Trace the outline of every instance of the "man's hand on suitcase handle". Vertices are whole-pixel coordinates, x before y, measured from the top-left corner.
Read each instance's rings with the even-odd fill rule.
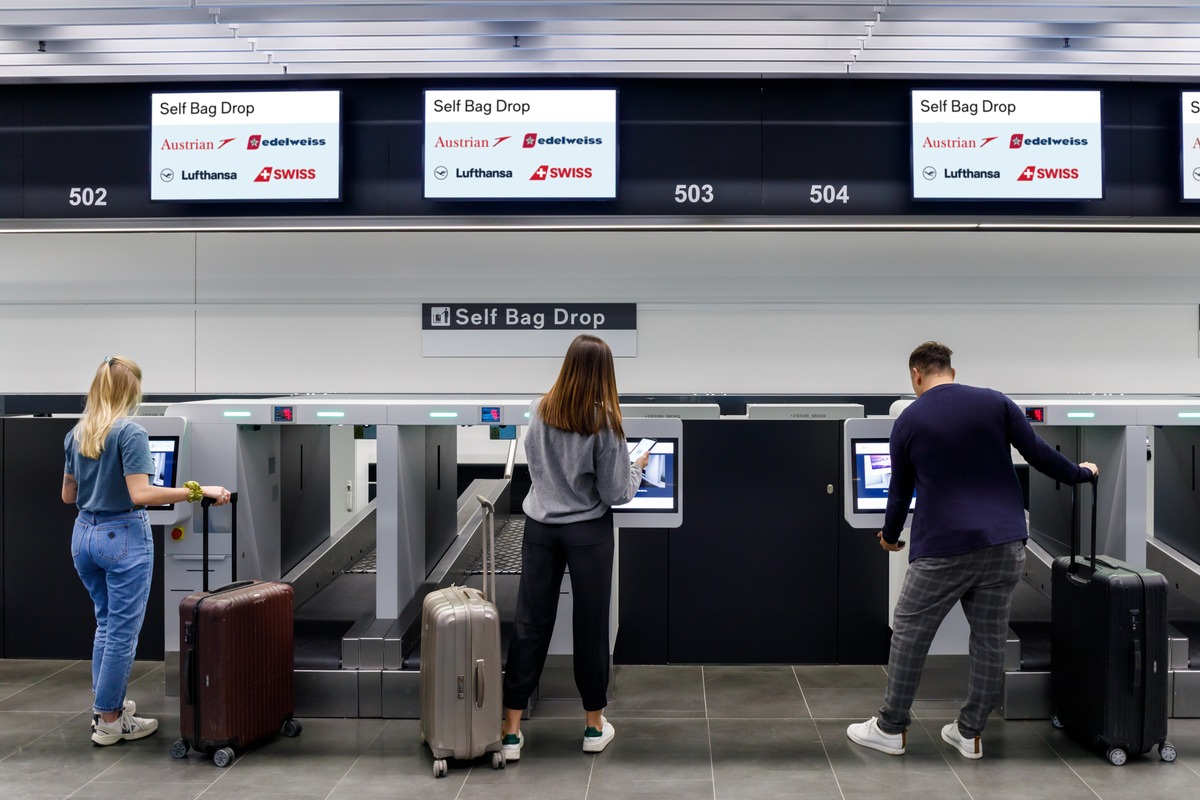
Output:
[[[881,547],[885,550],[891,552],[898,552],[904,549],[906,542],[903,540],[899,540],[895,543],[890,543],[883,538],[883,531],[878,531],[877,534]]]
[[[1098,478],[1099,471],[1098,466],[1091,462],[1080,462],[1078,466],[1089,470],[1092,474],[1090,481],[1093,482]]]

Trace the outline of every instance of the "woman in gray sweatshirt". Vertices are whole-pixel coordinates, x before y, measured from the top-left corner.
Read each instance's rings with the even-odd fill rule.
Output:
[[[522,570],[513,635],[509,645],[504,684],[503,750],[508,761],[519,760],[524,741],[519,721],[541,676],[554,626],[564,568],[569,567],[572,587],[574,676],[586,711],[583,751],[600,753],[616,734],[602,714],[607,698],[609,659],[609,618],[614,550],[612,507],[631,501],[638,490],[647,455],[631,463],[622,425],[612,352],[603,340],[587,334],[578,336],[569,347],[556,382],[544,396],[533,402],[524,446],[533,485],[522,506],[527,518],[522,549]]]

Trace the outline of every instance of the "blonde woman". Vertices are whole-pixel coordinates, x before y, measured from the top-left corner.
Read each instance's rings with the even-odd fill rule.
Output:
[[[106,357],[93,378],[81,420],[66,437],[62,502],[77,505],[79,512],[73,529],[71,551],[77,572],[92,599],[96,618],[92,670],[94,700],[92,741],[99,746],[151,736],[157,729],[157,720],[134,716],[136,705],[125,698],[127,683],[147,605],[153,568],[153,539],[144,506],[194,501],[211,496],[217,506],[228,502],[230,494],[224,487],[194,484],[180,488],[153,486],[149,480],[155,469],[145,428],[126,418],[141,402],[141,369],[130,358]]]
[[[519,760],[524,741],[519,721],[540,678],[554,626],[564,568],[569,566],[573,600],[573,652],[575,680],[583,702],[586,718],[582,747],[585,752],[601,752],[616,734],[602,714],[607,701],[609,621],[614,544],[611,506],[626,503],[635,497],[648,456],[631,463],[624,436],[612,353],[606,342],[594,336],[580,335],[569,346],[557,380],[545,396],[533,402],[524,447],[533,484],[522,506],[527,516],[522,551],[522,569],[515,622],[505,670],[503,740],[502,748],[507,760]]]

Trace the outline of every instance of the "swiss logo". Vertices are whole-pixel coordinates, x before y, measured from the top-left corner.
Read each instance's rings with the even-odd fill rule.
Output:
[[[1040,180],[1078,180],[1080,171],[1076,168],[1042,168],[1031,165],[1026,167],[1018,176],[1017,181],[1022,182]]]

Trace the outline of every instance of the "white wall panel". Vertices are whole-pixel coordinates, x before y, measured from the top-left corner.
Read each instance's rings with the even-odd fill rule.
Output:
[[[1197,392],[1200,385],[1200,360],[1197,356],[1197,306],[964,304],[816,305],[718,305],[675,309],[653,307],[639,311],[639,357],[617,362],[621,391],[628,393],[719,392],[753,393],[908,392],[907,357],[915,346],[928,339],[941,340],[953,348],[960,381],[991,386],[1007,392]]]
[[[1197,338],[1200,273],[1193,265],[1193,235],[1168,233],[739,231],[577,232],[240,232],[234,233],[0,234],[0,392],[80,392],[101,356],[122,351],[147,367],[147,392],[535,392],[554,381],[558,359],[422,359],[418,303],[433,300],[618,300],[639,302],[639,356],[618,361],[621,390],[627,393],[906,392],[905,359],[914,345],[928,338],[941,338],[957,351],[962,380],[1014,391],[1194,392],[1200,384]],[[76,265],[81,255],[101,265],[90,272]],[[153,291],[186,301],[163,305]],[[194,240],[196,262],[186,264]]]
[[[177,233],[13,233],[0,235],[0,304],[43,303],[193,303],[195,283],[195,234],[189,232]]]
[[[640,310],[639,357],[617,360],[620,391],[630,394],[711,392],[744,393],[907,392],[907,355],[919,342],[936,337],[954,348],[960,380],[1017,392],[1194,392],[1200,384],[1200,361],[1197,357],[1196,306],[982,305],[713,304],[704,306],[656,305]],[[413,305],[304,305],[282,306],[239,305],[198,311],[199,364],[196,392],[535,392],[547,389],[557,375],[558,359],[441,359],[420,357],[419,309]]]
[[[0,305],[0,393],[86,393],[96,369],[106,355],[126,355],[138,362],[143,371],[143,391],[148,394],[194,392],[194,306],[142,305],[112,305],[68,306],[46,305],[24,307]]]
[[[959,302],[1178,303],[1182,292],[1200,299],[1200,271],[1194,268],[1200,238],[1195,234],[1131,232],[869,231],[640,231],[234,232],[197,234],[197,302],[400,302],[516,300],[550,302],[573,300],[656,302],[719,301]]]

